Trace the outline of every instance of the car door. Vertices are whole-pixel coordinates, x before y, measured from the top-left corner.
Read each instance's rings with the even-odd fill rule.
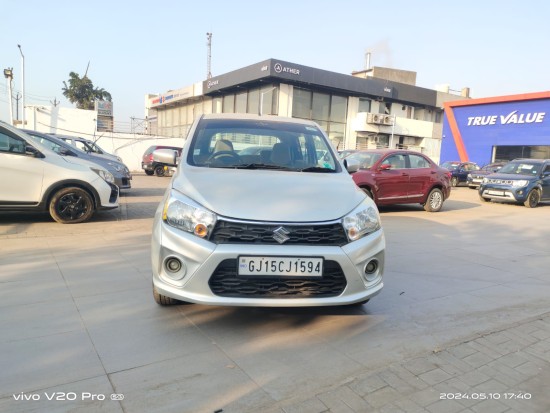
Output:
[[[409,178],[408,170],[406,166],[405,154],[390,154],[379,163],[375,175],[377,198],[379,203],[406,203],[408,194]]]
[[[430,189],[437,173],[432,167],[431,163],[424,157],[418,154],[408,154],[409,163],[408,164],[409,168],[408,170],[409,176],[408,197],[411,202],[423,202],[425,196]]]
[[[0,207],[2,204],[13,205],[30,205],[38,203],[42,189],[43,178],[44,174],[44,163],[41,158],[36,158],[27,154],[26,153],[27,142],[19,137],[7,133],[0,128],[0,177]]]

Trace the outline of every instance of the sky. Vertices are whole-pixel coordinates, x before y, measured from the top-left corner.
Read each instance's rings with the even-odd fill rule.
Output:
[[[433,89],[438,85],[447,84],[456,91],[469,86],[472,98],[477,98],[545,91],[550,90],[550,2],[542,0],[479,0],[443,1],[299,0],[255,1],[233,0],[186,1],[98,0],[88,2],[57,0],[48,2],[32,0],[3,0],[0,45],[0,69],[13,68],[14,97],[22,90],[22,51],[24,58],[25,104],[50,106],[55,101],[66,107],[74,107],[62,94],[63,82],[68,80],[71,71],[82,77],[86,71],[94,86],[108,91],[112,95],[115,123],[123,123],[145,116],[145,95],[162,93],[201,82],[207,78],[207,32],[212,33],[211,73],[216,76],[271,58],[343,74],[365,69],[367,51],[371,54],[371,65],[417,72],[417,86]],[[0,81],[0,120],[9,120],[7,82],[5,78]]]

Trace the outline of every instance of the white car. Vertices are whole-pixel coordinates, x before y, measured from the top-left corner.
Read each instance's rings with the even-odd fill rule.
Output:
[[[25,133],[0,121],[0,211],[48,211],[54,220],[61,223],[79,223],[89,220],[96,210],[118,208],[119,189],[114,183],[114,176],[100,165],[74,157],[63,157],[37,142]]]
[[[178,168],[155,215],[152,238],[153,295],[159,305],[168,305],[183,302],[217,305],[248,306],[317,306],[361,304],[380,292],[383,286],[385,240],[377,208],[371,199],[358,189],[324,133],[315,122],[279,117],[236,114],[201,115],[193,124],[183,149]],[[175,151],[155,150],[155,159],[168,165],[176,162]],[[246,154],[248,146],[264,146],[271,154]],[[322,165],[317,158],[320,150],[324,157]]]

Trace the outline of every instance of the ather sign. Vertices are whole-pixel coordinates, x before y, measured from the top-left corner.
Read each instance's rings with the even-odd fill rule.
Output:
[[[467,117],[468,121],[467,126],[474,126],[499,125],[519,124],[542,123],[546,114],[545,112],[520,113],[516,110],[508,114],[502,115],[477,116],[473,117]]]

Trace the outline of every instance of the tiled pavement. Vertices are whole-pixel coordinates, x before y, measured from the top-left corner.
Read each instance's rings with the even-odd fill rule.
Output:
[[[352,413],[361,412],[398,413],[402,412],[411,413],[423,412],[430,413],[488,413],[535,412],[545,413],[550,412],[550,312],[542,316],[500,330],[477,336],[443,349],[394,364],[379,370],[365,373],[328,391],[323,392],[305,401],[281,408],[286,413]]]

